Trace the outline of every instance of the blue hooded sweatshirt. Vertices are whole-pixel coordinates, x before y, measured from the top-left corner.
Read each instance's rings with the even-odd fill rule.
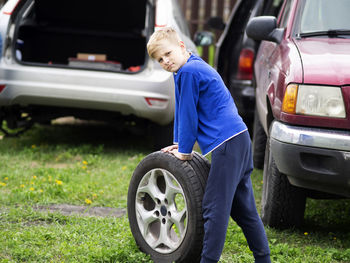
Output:
[[[197,141],[204,155],[209,153],[226,141],[248,129],[239,114],[232,98],[222,79],[217,71],[197,56],[192,54],[186,63],[174,74],[175,88],[175,108],[174,131],[174,143],[179,145],[178,152],[185,154],[191,153],[195,142]]]

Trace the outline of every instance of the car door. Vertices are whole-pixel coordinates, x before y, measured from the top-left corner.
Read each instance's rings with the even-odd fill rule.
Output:
[[[269,111],[268,107],[272,107],[272,112],[274,112],[274,107],[280,106],[280,102],[281,94],[276,94],[277,90],[278,83],[285,78],[285,73],[283,69],[283,61],[282,54],[283,52],[279,43],[268,41],[262,41],[257,54],[254,69],[256,84],[256,108],[257,106],[260,121],[267,135],[268,133],[268,115]],[[278,17],[278,27],[282,29],[286,27],[289,16],[292,0],[285,0],[281,9],[281,11]]]

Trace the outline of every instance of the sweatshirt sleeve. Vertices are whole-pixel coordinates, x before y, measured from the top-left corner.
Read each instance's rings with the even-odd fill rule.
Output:
[[[197,107],[199,95],[199,84],[193,73],[186,72],[181,73],[178,106],[177,110],[178,118],[177,128],[178,126],[178,132],[177,136],[179,146],[178,151],[183,154],[190,154],[192,150],[197,137],[198,123],[198,118]]]
[[[177,97],[178,95],[176,91],[175,102],[175,110],[174,121],[173,138],[173,144],[178,144],[178,113],[177,115],[178,107],[178,97]],[[176,90],[177,92],[177,89]]]

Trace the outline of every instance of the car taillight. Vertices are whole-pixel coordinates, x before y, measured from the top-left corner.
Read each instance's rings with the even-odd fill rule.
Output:
[[[6,87],[6,85],[0,85],[0,94]]]
[[[154,98],[146,97],[145,99],[147,103],[150,107],[161,108],[165,108],[167,106],[168,102],[168,100],[166,99]]]
[[[251,80],[253,76],[253,69],[254,55],[254,51],[250,49],[242,49],[240,53],[238,68],[237,75],[237,79],[242,80]]]
[[[19,0],[15,1],[8,1],[5,5],[2,10],[3,14],[10,15],[11,15],[16,8],[19,3],[22,0]]]

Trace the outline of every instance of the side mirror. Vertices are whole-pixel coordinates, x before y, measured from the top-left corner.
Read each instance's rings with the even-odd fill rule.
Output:
[[[222,17],[210,17],[206,22],[206,26],[213,29],[220,30],[224,30],[226,25],[224,22]]]
[[[255,17],[251,19],[248,23],[246,30],[247,35],[251,38],[255,40],[264,40],[271,41],[276,43],[280,43],[282,41],[284,33],[284,29],[282,28],[277,28],[277,20],[275,17],[271,16],[262,16],[258,17]]]
[[[199,31],[201,32],[196,32],[194,36],[194,42],[196,46],[209,46],[213,44],[214,44],[214,37],[213,33],[212,33],[208,31]]]

